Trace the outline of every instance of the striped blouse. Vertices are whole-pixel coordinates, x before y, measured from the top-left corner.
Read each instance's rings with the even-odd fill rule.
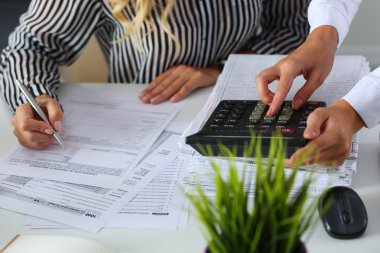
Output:
[[[109,81],[121,83],[148,83],[161,73],[173,66],[182,64],[197,67],[211,66],[227,58],[229,54],[249,49],[261,54],[286,54],[301,44],[308,34],[307,10],[310,0],[177,0],[168,20],[168,26],[179,39],[181,46],[179,54],[175,54],[175,44],[160,27],[159,22],[164,0],[157,0],[152,12],[154,30],[143,39],[143,50],[135,48],[129,38],[115,43],[125,32],[124,26],[112,16],[108,0],[32,0],[28,11],[21,17],[19,25],[9,38],[9,45],[3,50],[0,60],[0,91],[4,100],[14,109],[25,101],[13,80],[21,80],[29,85],[35,96],[47,94],[57,99],[56,94],[60,81],[58,66],[63,65],[70,65],[78,58],[92,35],[95,34],[109,66]],[[133,17],[133,8],[127,7],[124,14],[129,18]],[[148,31],[146,25],[143,30]]]

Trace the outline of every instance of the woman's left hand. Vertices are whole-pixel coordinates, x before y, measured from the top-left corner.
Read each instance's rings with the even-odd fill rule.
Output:
[[[180,65],[171,68],[165,72],[161,74],[154,80],[151,83],[147,88],[140,93],[139,98],[145,103],[158,104],[169,99],[172,102],[176,102],[181,100],[191,93],[194,90],[198,88],[210,86],[215,84],[220,72],[217,67],[203,68],[197,68],[184,65]]]

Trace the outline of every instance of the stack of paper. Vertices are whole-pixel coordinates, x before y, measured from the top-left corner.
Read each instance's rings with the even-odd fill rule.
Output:
[[[138,100],[137,94],[108,91],[95,92],[91,89],[78,88],[67,94],[62,102],[65,115],[62,137],[65,141],[65,149],[55,143],[45,151],[36,151],[17,146],[4,156],[0,168],[0,207],[67,225],[94,232],[107,225],[122,227],[147,227],[146,221],[156,222],[156,227],[164,226],[174,228],[181,225],[180,221],[185,200],[177,190],[177,182],[182,180],[183,175],[177,159],[179,134],[167,133],[163,131],[181,107],[181,103],[164,103],[160,105],[147,105]],[[116,222],[111,220],[117,218]]]
[[[181,137],[181,145],[180,150],[181,156],[185,158],[186,166],[189,172],[187,179],[188,191],[195,192],[194,184],[199,181],[211,196],[214,191],[212,175],[213,175],[208,159],[202,156],[189,146],[185,144],[185,138],[190,135],[199,131],[205,123],[217,105],[221,100],[254,100],[260,98],[255,86],[255,77],[260,71],[273,65],[284,56],[241,55],[231,55],[226,63],[222,74],[207,103],[189,127]],[[309,100],[318,100],[325,101],[329,104],[337,100],[346,94],[369,70],[368,62],[362,56],[337,56],[331,73],[324,83],[312,96]],[[309,176],[310,167],[314,170],[315,181],[311,188],[310,194],[314,195],[319,193],[328,186],[337,185],[350,185],[352,176],[356,169],[356,161],[358,150],[358,135],[353,136],[351,154],[344,164],[336,168],[324,168],[312,166],[303,168],[299,173],[296,183],[300,184],[303,180]],[[300,87],[306,82],[302,77],[298,77],[294,82],[291,90],[285,100],[291,100]],[[247,173],[254,174],[256,164],[252,163],[248,168]],[[227,165],[223,159],[218,159],[220,163],[227,167]],[[270,86],[272,90],[275,90],[277,82]],[[247,189],[251,188],[247,185]]]

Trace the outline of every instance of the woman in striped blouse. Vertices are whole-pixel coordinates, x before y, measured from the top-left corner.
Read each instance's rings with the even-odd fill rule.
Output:
[[[57,131],[61,131],[63,114],[59,105],[56,93],[60,80],[58,66],[71,64],[79,57],[91,35],[96,36],[109,65],[109,81],[121,83],[151,83],[139,96],[142,101],[155,104],[167,100],[175,102],[183,98],[196,88],[213,85],[216,81],[219,71],[218,64],[227,58],[229,54],[250,50],[256,53],[272,53],[285,54],[299,46],[308,34],[307,9],[310,0],[134,0],[64,0],[60,1],[46,0],[33,0],[28,10],[21,18],[21,23],[10,36],[9,45],[2,53],[0,61],[0,87],[3,98],[16,112],[12,122],[15,127],[15,134],[22,145],[35,149],[45,149],[52,141],[52,130],[46,123],[34,119],[31,107],[24,100],[14,81],[20,80],[27,84],[39,103],[46,108],[51,123]]]

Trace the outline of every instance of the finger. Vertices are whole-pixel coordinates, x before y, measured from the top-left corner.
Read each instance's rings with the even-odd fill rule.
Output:
[[[158,86],[159,86],[162,81],[165,80],[168,75],[170,75],[171,71],[172,70],[169,70],[161,74],[152,81],[149,86],[140,93],[139,97],[140,99],[144,97],[145,95],[149,93],[153,90]]]
[[[316,73],[311,76],[302,87],[298,90],[293,99],[293,103],[292,104],[293,108],[298,109],[307,101],[314,92],[322,83],[318,74]]]
[[[53,99],[54,98],[50,98],[42,101],[41,104],[46,108],[48,117],[50,122],[56,131],[61,131],[62,129],[62,125],[63,113],[61,109],[60,105],[57,100]],[[40,103],[38,100],[36,101]]]
[[[186,85],[186,84],[190,79],[190,77],[186,76],[181,76],[178,78],[171,84],[162,92],[156,96],[151,99],[150,98],[150,103],[155,104],[157,104],[167,100],[172,97],[173,97],[173,95],[180,91],[182,87]]]
[[[319,162],[318,163],[325,161],[330,160],[331,157],[336,157],[344,155],[349,152],[349,148],[344,145],[342,147],[342,141],[338,138],[336,134],[330,134],[328,130],[326,130],[317,138],[308,142],[306,146],[297,151],[297,155],[302,155],[306,153],[309,148],[313,148],[313,151],[304,162],[307,164]],[[299,156],[294,158],[299,158]]]
[[[48,135],[36,132],[21,132],[17,129],[15,129],[14,132],[15,135],[18,139],[20,143],[21,144],[26,147],[36,149],[41,149],[46,147],[52,143],[53,139],[52,135]]]
[[[29,131],[36,131],[42,133],[48,133],[46,134],[52,133],[52,129],[50,125],[47,123],[43,121],[32,118],[34,117],[34,113],[32,107],[28,104],[24,104],[17,107],[15,116],[12,120],[12,123],[15,127],[17,129],[24,132]]]
[[[263,102],[268,104],[272,102],[273,97],[273,93],[269,88],[269,84],[276,80],[278,80],[279,76],[279,72],[277,68],[278,67],[272,67],[264,70],[259,73],[256,77],[256,87],[261,98]]]
[[[53,139],[52,134],[46,134],[38,132],[24,131],[20,131],[19,129],[15,129],[14,131],[14,135],[20,140],[18,141],[22,140],[25,143],[32,145],[32,143],[36,143],[41,144],[46,143],[50,143],[52,139]]]
[[[324,113],[324,109],[317,109],[309,115],[307,119],[307,124],[306,128],[304,132],[304,138],[309,140],[317,138],[320,135],[324,125],[328,119],[328,114]]]
[[[283,72],[285,73],[281,73],[280,79],[273,98],[267,113],[267,115],[271,116],[276,114],[280,108],[288,93],[292,85],[294,78],[298,75],[292,72]]]
[[[318,160],[314,161],[322,165],[327,166],[335,166],[343,164],[345,160],[349,155],[350,153],[346,148],[342,147],[339,145],[334,145],[336,146],[331,146],[326,149],[320,151],[318,155]]]
[[[194,80],[191,80],[188,82],[176,93],[170,99],[171,102],[177,102],[183,99],[187,96],[194,90],[199,87],[199,83],[198,82]]]
[[[140,99],[146,103],[150,103],[152,98],[156,96],[162,92],[168,87],[179,77],[178,73],[172,72],[172,74],[166,76],[166,78],[156,85],[154,89],[153,89],[148,93],[144,95],[144,96]]]

